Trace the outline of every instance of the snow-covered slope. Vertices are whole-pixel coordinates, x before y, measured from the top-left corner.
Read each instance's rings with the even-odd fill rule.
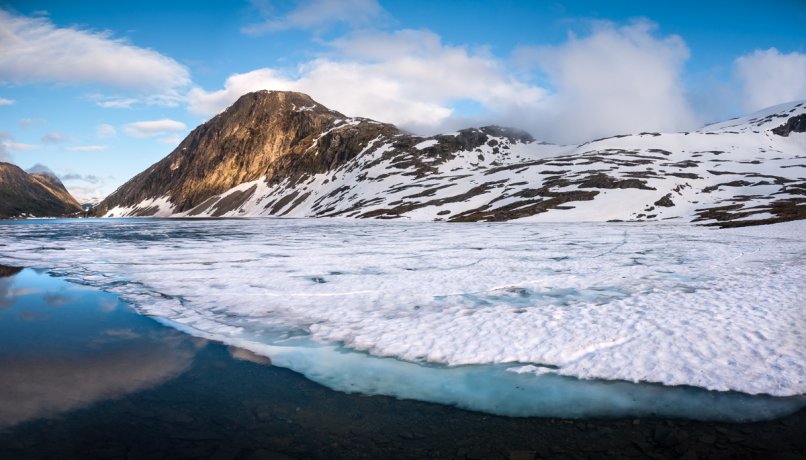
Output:
[[[218,193],[198,196],[191,208],[185,200],[180,207],[169,189],[163,195],[156,189],[144,199],[110,201],[102,208],[105,216],[250,216],[388,218],[420,220],[485,221],[517,220],[554,221],[664,220],[741,225],[767,223],[806,218],[806,102],[779,105],[746,117],[707,126],[697,132],[624,134],[572,147],[540,143],[525,133],[498,127],[471,129],[422,139],[369,119],[340,117],[338,112],[318,135],[310,135],[292,151],[278,153],[266,172]],[[353,150],[320,162],[335,140],[356,140]]]

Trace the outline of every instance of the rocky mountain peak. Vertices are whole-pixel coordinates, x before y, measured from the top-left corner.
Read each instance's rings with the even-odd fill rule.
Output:
[[[29,174],[50,177],[58,180],[56,175],[51,169],[44,165],[38,163],[25,171]]]
[[[367,141],[381,131],[397,131],[395,127],[367,120],[349,118],[314,101],[310,96],[297,92],[264,90],[243,95],[227,109],[195,129],[168,156],[128,182],[102,202],[97,208],[102,214],[115,207],[125,207],[150,199],[165,197],[176,212],[189,212],[208,198],[240,184],[265,177],[269,181],[281,171],[297,175],[308,172],[320,172],[358,152],[358,142]],[[148,206],[137,212],[149,216],[152,208]]]
[[[307,113],[330,114],[337,117],[346,118],[343,114],[329,109],[317,102],[308,95],[303,93],[291,91],[283,91],[262,90],[245,94],[239,98],[227,109],[217,116],[234,113],[256,113],[263,112],[278,115],[294,113]]]

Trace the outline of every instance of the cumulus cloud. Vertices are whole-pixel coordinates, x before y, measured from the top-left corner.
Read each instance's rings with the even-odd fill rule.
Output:
[[[525,47],[517,49],[510,61],[497,58],[486,49],[445,44],[437,34],[420,30],[402,30],[391,33],[355,33],[331,42],[329,52],[292,69],[264,68],[230,76],[219,91],[208,91],[195,86],[189,93],[187,99],[190,112],[209,116],[220,112],[244,93],[264,89],[301,91],[307,93],[326,106],[349,115],[371,117],[423,134],[470,125],[504,124],[524,129],[542,139],[554,142],[579,143],[593,138],[628,132],[682,130],[696,128],[701,122],[691,109],[681,76],[690,53],[683,39],[675,35],[660,36],[653,23],[640,19],[622,27],[610,22],[594,22],[589,33],[581,35],[570,34],[567,41],[557,46]],[[478,113],[468,115],[460,106],[478,107]],[[547,87],[533,84],[539,74]]]
[[[101,124],[96,127],[96,137],[101,139],[114,138],[117,136],[117,129],[113,125],[107,124]]]
[[[262,89],[293,90],[307,93],[330,108],[352,115],[363,116],[394,123],[415,131],[431,130],[443,127],[453,113],[452,102],[470,99],[493,113],[533,105],[545,96],[545,90],[514,78],[503,63],[485,51],[442,44],[439,36],[427,31],[403,30],[390,34],[362,34],[339,40],[331,44],[338,57],[317,58],[291,71],[265,68],[228,77],[222,90],[209,92],[197,87],[188,93],[189,110],[195,114],[211,115],[221,111],[245,93]]]
[[[533,134],[561,142],[580,142],[591,138],[640,131],[672,131],[696,127],[699,122],[689,106],[681,76],[689,51],[683,39],[676,35],[656,37],[654,24],[647,21],[638,21],[626,26],[618,27],[608,22],[597,23],[589,35],[581,37],[571,34],[567,42],[557,46],[519,49],[514,55],[520,62],[534,65],[548,77],[554,91],[543,106],[531,114],[523,114],[533,119]]]
[[[5,106],[14,104],[16,101],[14,100],[0,97],[0,106]]]
[[[166,119],[147,121],[142,121],[130,123],[124,127],[124,131],[129,135],[134,137],[145,138],[174,133],[178,131],[183,131],[187,128],[184,123],[166,118]]]
[[[110,33],[85,30],[73,27],[65,28],[56,27],[47,17],[27,17],[0,10],[0,81],[18,84],[46,82],[73,84],[98,83],[114,87],[150,91],[174,91],[190,83],[190,78],[187,69],[172,59],[153,50],[137,47],[121,39],[113,38]]]
[[[743,108],[749,111],[754,111],[778,104],[806,98],[806,54],[795,52],[785,54],[774,48],[764,50],[757,50],[752,53],[737,58],[734,63],[735,72],[740,88],[740,97]]]
[[[257,35],[291,29],[321,29],[331,24],[340,23],[355,27],[368,24],[383,17],[384,11],[376,0],[304,0],[297,3],[295,8],[283,15],[275,15],[272,7],[265,2],[259,1],[252,2],[267,19],[260,23],[252,24],[243,28],[243,32],[252,35]]]
[[[81,146],[74,146],[64,147],[64,150],[71,152],[99,152],[104,151],[108,149],[108,145],[83,145]]]

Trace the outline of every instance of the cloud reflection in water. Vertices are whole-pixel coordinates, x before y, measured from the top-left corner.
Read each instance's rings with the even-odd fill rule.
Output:
[[[20,273],[0,267],[0,311],[6,312],[0,319],[0,429],[38,418],[54,416],[72,410],[87,407],[95,403],[155,387],[180,375],[190,367],[197,347],[192,341],[179,332],[163,327],[124,308],[115,308],[117,300],[108,294],[87,290],[77,294],[66,282],[27,270]]]

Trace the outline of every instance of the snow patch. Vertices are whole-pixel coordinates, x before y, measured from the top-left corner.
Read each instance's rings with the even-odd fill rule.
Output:
[[[422,150],[433,146],[439,144],[438,140],[434,139],[430,139],[423,141],[415,145],[414,148],[418,150]]]

